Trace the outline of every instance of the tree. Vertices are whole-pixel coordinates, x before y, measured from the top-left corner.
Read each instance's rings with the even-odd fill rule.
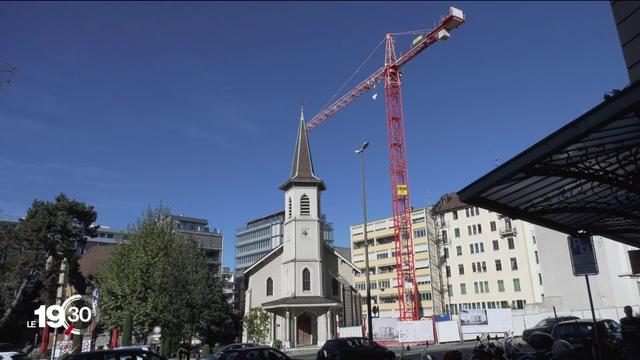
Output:
[[[224,324],[230,311],[225,298],[217,295],[222,293],[221,284],[207,265],[205,254],[193,241],[186,239],[172,229],[169,209],[161,205],[156,208],[149,208],[137,222],[129,228],[129,243],[116,245],[110,252],[108,257],[98,273],[98,283],[101,288],[101,321],[112,327],[122,327],[130,318],[132,332],[139,341],[145,338],[154,326],[161,326],[164,344],[174,347],[181,339],[190,343],[191,336],[202,335],[216,323]],[[167,344],[167,339],[171,339],[177,343]]]
[[[61,194],[56,197],[54,202],[35,200],[15,232],[3,231],[4,236],[12,239],[7,246],[11,247],[8,257],[12,257],[10,268],[2,269],[9,271],[2,274],[10,281],[4,281],[0,283],[2,298],[3,313],[0,319],[0,329],[8,321],[17,305],[21,302],[27,287],[35,289],[41,303],[51,304],[55,301],[58,273],[61,261],[66,258],[68,262],[70,271],[69,278],[71,284],[77,284],[82,278],[78,271],[76,248],[83,247],[87,237],[95,237],[97,228],[93,224],[98,216],[93,207],[79,201],[70,199],[65,194]],[[11,297],[7,296],[11,291],[15,295]]]
[[[244,327],[247,333],[248,341],[257,343],[261,344],[265,344],[269,331],[269,314],[259,307],[251,309],[244,317],[243,321]]]

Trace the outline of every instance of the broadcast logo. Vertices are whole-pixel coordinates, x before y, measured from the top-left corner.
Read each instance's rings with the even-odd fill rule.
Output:
[[[76,335],[83,335],[89,332],[92,326],[97,320],[97,313],[93,305],[92,298],[88,296],[74,295],[65,300],[62,305],[52,305],[48,306],[42,305],[33,311],[37,318],[37,327],[44,328],[45,324],[52,329],[63,327],[65,335],[73,334]],[[32,328],[36,328],[36,321],[28,321],[27,327]]]

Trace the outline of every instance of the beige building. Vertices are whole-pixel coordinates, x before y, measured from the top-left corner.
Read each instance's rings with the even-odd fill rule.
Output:
[[[528,304],[542,303],[543,284],[534,226],[529,223],[508,218],[497,213],[476,207],[469,206],[459,201],[456,193],[444,195],[434,208],[436,229],[447,241],[444,254],[447,259],[446,271],[451,291],[445,301],[451,305],[451,313],[456,314],[462,309],[509,308],[522,309]]]
[[[496,213],[461,203],[456,194],[447,194],[433,207],[435,216],[431,215],[431,207],[415,210],[412,214],[412,227],[414,242],[416,276],[422,316],[442,313],[440,303],[447,310],[451,303],[451,314],[458,314],[460,309],[510,308],[523,309],[527,304],[542,303],[543,283],[534,225],[518,220],[513,220]],[[393,231],[393,218],[368,223],[369,253],[372,303],[380,309],[379,317],[397,317],[398,311],[396,284],[395,259]],[[362,272],[354,281],[364,300],[366,287],[365,282],[364,243],[363,226],[359,224],[350,228],[352,248],[352,261]],[[439,271],[436,246],[440,242],[440,255],[446,262]]]
[[[394,226],[392,217],[367,223],[369,250],[369,260],[372,306],[377,306],[380,317],[398,317],[396,266],[394,240]],[[414,236],[415,268],[417,284],[420,302],[420,316],[429,316],[433,314],[433,304],[432,281],[430,267],[428,234],[429,209],[422,209],[412,212],[412,229]],[[363,301],[363,311],[366,312],[366,296],[364,240],[363,225],[350,226],[352,262],[363,272],[355,277],[355,286],[361,293]]]
[[[252,265],[244,270],[245,292],[245,314],[255,307],[259,307],[269,312],[271,317],[269,340],[280,339],[286,348],[316,344],[320,345],[337,335],[337,325],[361,325],[359,298],[357,291],[352,287],[354,275],[359,272],[356,267],[322,239],[322,224],[320,204],[321,192],[325,190],[325,184],[314,173],[304,120],[301,118],[290,177],[280,188],[284,193],[283,206],[285,213],[283,228],[283,242]],[[242,340],[248,341],[246,331]]]

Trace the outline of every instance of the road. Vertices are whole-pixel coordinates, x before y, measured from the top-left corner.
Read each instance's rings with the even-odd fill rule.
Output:
[[[475,341],[471,342],[466,342],[462,344],[456,343],[430,345],[428,353],[433,356],[438,360],[442,359],[445,352],[451,350],[457,350],[462,351],[463,359],[467,359],[470,357],[475,345]],[[314,348],[298,349],[287,352],[287,355],[293,359],[300,360],[309,360],[314,359],[319,348],[313,347]],[[416,360],[420,360],[424,347],[422,346],[411,347],[411,350],[405,353],[405,359]],[[390,349],[394,351],[398,359],[400,359],[400,347],[392,347]]]

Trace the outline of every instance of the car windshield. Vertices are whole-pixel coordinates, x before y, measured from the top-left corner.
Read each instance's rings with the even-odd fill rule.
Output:
[[[540,321],[534,326],[539,327],[544,327],[548,326],[552,324],[553,320],[549,319],[544,319]]]
[[[592,334],[592,328],[593,330],[592,324],[586,323],[572,323],[570,324],[563,324],[559,326],[556,331],[558,336],[562,337],[567,336],[583,336],[587,335],[587,336]]]

